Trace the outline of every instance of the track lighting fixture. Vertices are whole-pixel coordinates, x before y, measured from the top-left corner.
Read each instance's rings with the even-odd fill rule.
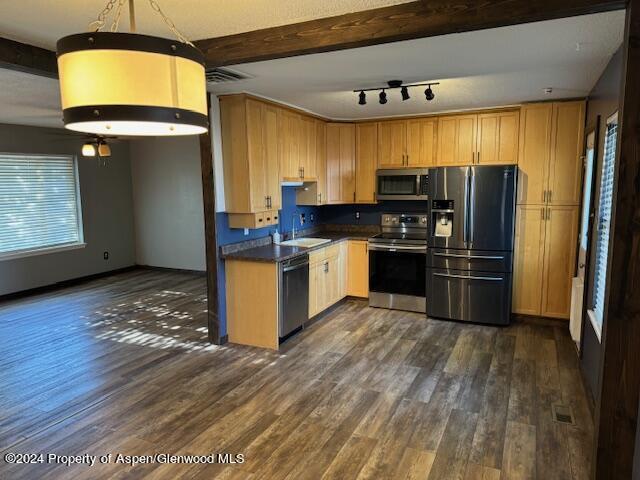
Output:
[[[425,97],[427,101],[432,101],[435,97],[435,95],[432,90],[430,84],[427,89],[425,91]]]
[[[427,89],[424,91],[426,100],[431,101],[435,98],[435,94],[432,89],[432,86],[441,84],[438,82],[434,82],[413,84],[403,85],[402,80],[392,80],[387,82],[388,86],[364,89],[353,90],[354,92],[359,93],[358,98],[359,96],[358,105],[366,105],[366,92],[371,91],[380,90],[379,97],[379,104],[386,104],[388,100],[386,92],[387,89],[400,89],[401,97],[403,101],[410,99],[410,95],[408,89],[412,87],[427,86]]]

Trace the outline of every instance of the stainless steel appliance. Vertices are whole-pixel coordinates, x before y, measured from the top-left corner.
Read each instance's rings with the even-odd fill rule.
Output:
[[[428,218],[426,214],[398,213],[383,213],[381,220],[382,232],[368,240],[369,260],[369,306],[420,312],[425,312],[426,295],[425,276],[427,245],[426,239]]]
[[[498,166],[443,167],[429,170],[429,202],[428,214],[429,222],[427,266],[427,314],[431,317],[504,325],[510,322],[511,306],[516,177],[517,169],[516,165]]]
[[[378,200],[427,200],[428,174],[428,169],[424,168],[422,169],[401,169],[377,170],[376,196]]]
[[[280,263],[279,268],[280,295],[279,302],[279,336],[281,340],[296,332],[308,319],[309,285],[309,255],[301,255]]]

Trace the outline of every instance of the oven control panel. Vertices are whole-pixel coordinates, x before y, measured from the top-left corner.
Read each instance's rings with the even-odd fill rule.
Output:
[[[427,214],[415,213],[409,213],[405,214],[399,213],[382,213],[381,225],[384,227],[394,227],[417,228],[427,228]]]

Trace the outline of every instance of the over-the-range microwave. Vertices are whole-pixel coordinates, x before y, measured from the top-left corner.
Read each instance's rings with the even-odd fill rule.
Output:
[[[418,169],[381,169],[376,171],[376,198],[379,200],[427,200],[428,174],[428,168],[420,168]]]

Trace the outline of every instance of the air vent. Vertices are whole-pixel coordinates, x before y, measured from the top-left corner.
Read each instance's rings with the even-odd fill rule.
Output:
[[[212,68],[205,71],[207,83],[222,83],[238,81],[247,79],[252,78],[245,74],[226,68]]]
[[[568,406],[555,404],[552,407],[552,415],[555,422],[573,425],[575,425],[572,409]]]

